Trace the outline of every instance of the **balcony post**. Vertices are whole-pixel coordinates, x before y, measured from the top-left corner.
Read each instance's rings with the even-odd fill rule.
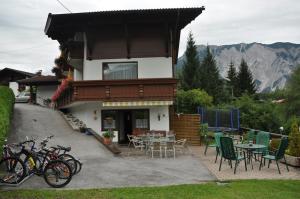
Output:
[[[142,97],[140,98],[144,97],[144,87],[141,83],[141,85],[139,85],[138,89],[139,93],[139,97]]]

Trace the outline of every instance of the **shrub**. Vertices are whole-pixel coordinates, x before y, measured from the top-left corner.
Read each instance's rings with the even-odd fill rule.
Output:
[[[242,96],[234,102],[233,106],[239,108],[241,113],[241,125],[244,127],[266,131],[277,133],[278,133],[280,125],[281,126],[282,126],[283,120],[281,110],[279,106],[269,101],[258,101],[254,100],[251,96],[245,94]]]
[[[292,122],[291,131],[289,135],[289,141],[288,154],[292,156],[300,157],[300,136],[299,127],[296,119]]]
[[[211,106],[212,104],[213,98],[207,94],[204,90],[198,89],[194,89],[186,91],[182,90],[179,90],[177,93],[176,100],[176,104],[177,112],[188,113],[196,113],[197,111],[197,107],[200,106],[204,107]]]
[[[5,138],[9,129],[10,120],[12,115],[13,108],[15,97],[13,91],[9,88],[5,86],[0,86],[0,156],[2,153],[2,146]]]

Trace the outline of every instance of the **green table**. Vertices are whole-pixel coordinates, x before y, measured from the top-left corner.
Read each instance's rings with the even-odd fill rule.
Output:
[[[249,164],[251,161],[252,170],[253,168],[252,159],[252,155],[253,151],[257,150],[258,149],[263,149],[267,147],[265,145],[257,144],[235,144],[237,145],[233,145],[237,148],[239,148],[247,151],[248,161]]]

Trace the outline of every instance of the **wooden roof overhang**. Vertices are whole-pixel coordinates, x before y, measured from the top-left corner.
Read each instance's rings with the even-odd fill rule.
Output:
[[[4,74],[8,74],[8,73],[12,74],[23,75],[21,76],[31,77],[35,76],[35,74],[27,72],[14,69],[9,68],[5,68],[1,70],[0,71],[0,75]]]
[[[17,81],[19,84],[31,86],[43,86],[52,85],[56,85],[60,84],[60,83],[56,76],[35,76],[35,77],[19,80]]]
[[[99,29],[99,27],[106,25],[123,25],[126,33],[127,25],[142,24],[164,24],[166,28],[171,30],[174,38],[169,38],[173,45],[173,50],[172,55],[175,62],[177,60],[180,36],[180,31],[188,24],[192,21],[206,9],[203,7],[198,7],[194,8],[180,8],[158,9],[125,10],[90,12],[82,13],[60,14],[53,14],[49,13],[45,28],[44,30],[46,35],[52,39],[57,41],[62,44],[63,43],[70,40],[70,38],[74,38],[75,34],[79,32],[87,32],[93,29]]]

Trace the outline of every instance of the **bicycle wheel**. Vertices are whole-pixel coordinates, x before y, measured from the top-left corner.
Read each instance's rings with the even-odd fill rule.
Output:
[[[67,162],[70,166],[72,170],[72,174],[75,175],[77,172],[77,167],[76,160],[72,155],[68,154],[61,154],[58,156],[59,158],[60,159]]]
[[[77,167],[76,174],[77,174],[81,171],[82,167],[82,163],[78,160],[76,158],[75,162],[76,160]]]
[[[25,178],[26,174],[26,168],[24,164],[20,159],[13,157],[7,157],[9,158],[5,158],[0,161],[0,182],[2,183],[13,184],[17,184],[23,180]]]
[[[52,160],[54,161],[50,161],[46,166],[44,172],[44,178],[47,184],[52,187],[56,188],[60,188],[65,186],[71,181],[72,177],[72,171],[70,165],[64,161],[60,160]]]

